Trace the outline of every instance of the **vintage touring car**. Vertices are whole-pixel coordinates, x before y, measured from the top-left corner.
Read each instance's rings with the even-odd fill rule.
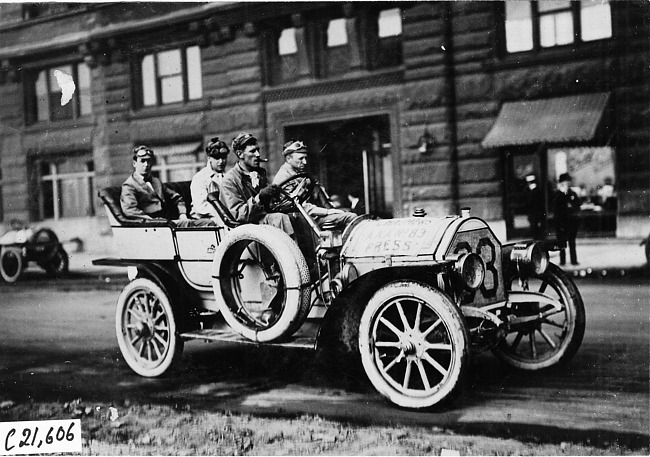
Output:
[[[449,217],[423,217],[422,212],[407,218],[376,220],[363,215],[343,229],[317,226],[302,207],[312,182],[307,175],[297,175],[284,185],[281,200],[273,207],[298,211],[313,231],[314,246],[302,250],[286,233],[269,226],[235,223],[216,197],[211,200],[224,221],[220,227],[179,228],[168,222],[131,221],[122,214],[119,203],[119,187],[106,188],[99,193],[106,207],[119,257],[94,260],[96,265],[127,265],[130,281],[118,297],[116,315],[117,340],[125,360],[136,373],[149,377],[160,376],[178,361],[186,340],[231,341],[320,349],[335,340],[339,347],[353,352],[375,389],[398,406],[423,409],[454,397],[467,373],[470,353],[478,349],[489,349],[506,364],[521,370],[540,370],[568,361],[580,347],[585,327],[584,303],[574,283],[560,268],[549,262],[548,250],[559,249],[554,242],[523,242],[502,245],[485,222],[466,211]],[[188,182],[168,183],[190,203]]]

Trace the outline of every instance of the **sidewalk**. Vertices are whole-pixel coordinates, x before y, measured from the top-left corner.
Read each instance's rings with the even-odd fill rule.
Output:
[[[568,248],[566,249],[567,259],[567,264],[562,267],[565,271],[571,272],[575,277],[619,277],[631,274],[647,274],[644,246],[640,246],[641,239],[593,238],[584,238],[576,240],[576,248],[579,265],[575,266],[569,264]],[[551,252],[551,259],[553,263],[559,264],[559,252]]]
[[[573,266],[568,263],[562,268],[569,272],[575,277],[587,277],[618,278],[632,274],[647,274],[644,247],[639,245],[640,239],[592,238],[577,239],[577,252],[579,265]],[[107,282],[128,282],[126,267],[94,266],[91,262],[95,259],[113,256],[109,253],[69,252],[70,272]],[[559,252],[551,252],[551,259],[553,263],[559,264]]]

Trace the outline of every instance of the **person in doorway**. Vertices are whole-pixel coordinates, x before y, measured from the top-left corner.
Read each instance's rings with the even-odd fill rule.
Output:
[[[215,192],[220,192],[220,185],[224,178],[227,159],[230,150],[227,144],[215,136],[205,148],[207,159],[207,163],[205,167],[195,174],[191,182],[190,187],[193,205],[192,216],[199,218],[211,218],[218,222],[222,222],[220,217],[214,207],[208,200],[208,195]]]
[[[569,247],[570,260],[572,265],[578,265],[576,246],[576,240],[578,228],[578,221],[577,214],[580,208],[580,199],[576,193],[571,189],[571,176],[567,173],[562,173],[559,178],[553,202],[556,232],[557,240],[568,243]],[[566,261],[565,247],[560,250],[560,265],[565,265]]]
[[[366,214],[365,204],[362,198],[364,193],[355,188],[351,188],[348,193],[348,199],[351,205],[350,207],[350,211],[357,215],[361,215]]]
[[[161,219],[170,220],[178,227],[188,227],[215,226],[214,222],[208,219],[190,219],[187,214],[186,206],[182,196],[167,186],[164,186],[161,180],[152,175],[152,168],[155,161],[155,155],[152,149],[143,145],[133,147],[133,164],[134,172],[122,183],[120,202],[123,213],[128,217],[149,220]]]
[[[534,239],[539,240],[545,238],[544,227],[543,229],[546,214],[543,190],[538,185],[535,175],[527,175],[525,179],[528,187],[527,198],[528,219],[530,225],[531,235]]]
[[[267,224],[279,228],[295,239],[294,230],[288,215],[281,213],[273,213],[267,211],[268,206],[272,200],[280,196],[280,189],[274,185],[268,185],[266,170],[260,167],[261,159],[259,146],[256,138],[251,133],[240,133],[232,140],[232,149],[238,159],[236,165],[226,173],[222,181],[220,199],[231,214],[234,220],[241,223]]]
[[[304,173],[307,169],[308,159],[308,151],[305,144],[301,141],[288,141],[283,148],[283,154],[285,162],[280,168],[274,178],[273,184],[278,185],[284,182],[300,173]],[[303,206],[308,215],[310,215],[321,229],[326,223],[334,223],[337,227],[342,228],[352,221],[356,216],[355,214],[334,208],[324,208],[309,202],[305,202]],[[291,192],[298,184],[297,180],[289,184],[287,191]]]

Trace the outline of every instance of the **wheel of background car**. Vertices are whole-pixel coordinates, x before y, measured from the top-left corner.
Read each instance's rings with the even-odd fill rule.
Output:
[[[22,273],[25,267],[21,249],[19,248],[5,246],[1,248],[0,257],[0,274],[5,281],[9,283],[13,283],[16,282]]]
[[[281,195],[277,201],[273,200],[269,206],[269,212],[286,212],[292,209],[293,205],[292,196],[292,190],[299,186],[304,186],[303,189],[298,196],[299,203],[303,203],[309,199],[312,193],[314,186],[314,178],[308,173],[300,173],[288,178],[277,185],[281,190]],[[299,181],[295,184],[290,186],[294,181]]]
[[[44,268],[48,274],[55,276],[63,275],[67,273],[69,268],[69,258],[65,250],[60,246],[58,246],[50,259],[44,264]]]
[[[214,294],[222,315],[231,328],[246,338],[258,342],[271,342],[291,336],[302,324],[308,315],[310,303],[309,271],[304,258],[296,243],[283,231],[272,226],[247,224],[231,230],[216,250],[212,270]]]
[[[56,234],[50,229],[46,228],[43,228],[36,231],[30,240],[34,243],[42,244],[49,243],[58,243],[58,238]]]
[[[469,360],[468,333],[459,310],[443,293],[425,284],[411,280],[400,280],[383,286],[373,295],[362,314],[359,329],[359,348],[364,369],[373,386],[393,403],[406,408],[425,408],[453,398],[462,385],[468,369]]]
[[[180,359],[184,344],[183,340],[177,336],[177,323],[169,296],[159,286],[149,279],[137,278],[125,286],[118,299],[116,314],[116,332],[120,349],[125,360],[131,369],[142,376],[149,377],[160,376],[172,367]]]
[[[507,286],[508,293],[517,292],[516,299],[509,299],[511,305],[511,312],[515,317],[538,316],[541,312],[548,315],[542,319],[533,319],[528,323],[512,326],[510,332],[493,350],[496,356],[512,367],[529,371],[544,369],[568,361],[576,353],[583,339],[585,328],[585,311],[583,301],[575,285],[557,265],[550,264],[546,272],[531,278],[521,286],[517,278],[513,278]],[[552,305],[535,301],[535,297],[526,298],[526,293],[540,293],[559,304],[560,310],[555,309]]]

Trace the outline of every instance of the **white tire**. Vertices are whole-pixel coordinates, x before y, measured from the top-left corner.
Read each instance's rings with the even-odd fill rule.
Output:
[[[125,286],[118,299],[116,313],[116,330],[119,346],[123,356],[130,368],[141,376],[154,377],[162,375],[179,360],[183,350],[184,342],[177,334],[177,324],[169,297],[159,286],[149,279],[137,278]]]
[[[396,405],[408,408],[426,408],[452,398],[463,382],[468,369],[469,346],[467,330],[460,312],[447,296],[428,285],[412,280],[400,280],[385,285],[372,296],[361,317],[359,329],[359,348],[363,367],[370,381],[378,391]]]
[[[289,337],[298,330],[308,315],[310,304],[309,271],[304,258],[297,245],[285,232],[272,226],[247,224],[237,227],[229,232],[217,248],[214,258],[212,271],[214,295],[222,315],[231,328],[246,338],[258,342],[270,342]],[[264,296],[263,288],[276,292],[270,296],[275,297],[268,303]]]
[[[2,247],[0,254],[0,274],[4,280],[9,283],[15,283],[21,275],[25,267],[25,266],[21,248],[11,247]]]

